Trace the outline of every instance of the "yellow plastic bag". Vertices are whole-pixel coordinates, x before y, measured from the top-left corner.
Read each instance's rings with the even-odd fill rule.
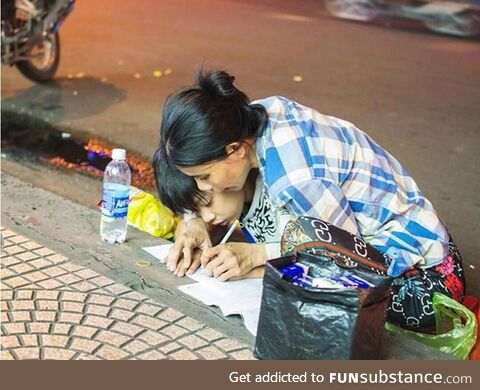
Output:
[[[148,233],[156,237],[160,237],[166,239],[172,238],[179,219],[173,212],[152,195],[135,187],[131,186],[130,197],[127,219],[129,224],[140,230]]]
[[[436,330],[437,334],[427,334],[415,332],[401,328],[391,323],[386,323],[385,328],[390,331],[397,333],[418,341],[424,344],[438,349],[443,352],[453,355],[459,359],[467,360],[470,352],[476,341],[477,324],[474,313],[473,313],[460,303],[442,294],[435,292],[433,296],[432,303],[436,321]]]

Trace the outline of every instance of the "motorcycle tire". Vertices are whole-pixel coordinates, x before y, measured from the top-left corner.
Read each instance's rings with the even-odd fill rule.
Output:
[[[45,51],[49,50],[39,62],[36,58],[22,61],[15,64],[19,71],[27,78],[38,83],[45,83],[51,81],[54,77],[59,65],[60,55],[60,41],[58,32],[49,34],[43,41],[36,45],[30,50],[29,57],[35,55],[33,51],[43,44]]]

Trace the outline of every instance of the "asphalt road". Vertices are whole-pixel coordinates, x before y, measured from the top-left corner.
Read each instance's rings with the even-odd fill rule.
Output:
[[[37,86],[22,78],[15,69],[2,68],[2,110],[18,110],[60,126],[96,135],[150,158],[158,142],[158,129],[162,103],[169,92],[192,81],[194,70],[200,65],[225,68],[236,76],[237,83],[252,99],[273,95],[284,95],[325,113],[349,120],[368,133],[405,165],[442,216],[463,253],[468,270],[470,285],[479,281],[480,185],[478,170],[480,163],[480,43],[430,33],[415,24],[389,21],[371,25],[334,19],[325,12],[321,1],[257,0],[178,0],[174,1],[78,0],[76,8],[61,30],[63,52],[56,85]],[[303,82],[293,82],[293,76],[302,76]],[[162,71],[162,77],[153,77],[153,71]],[[66,188],[55,188],[60,194]]]

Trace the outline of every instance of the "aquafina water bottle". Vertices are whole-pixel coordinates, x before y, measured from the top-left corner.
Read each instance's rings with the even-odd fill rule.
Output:
[[[131,176],[130,169],[126,161],[126,153],[124,149],[113,149],[112,154],[112,160],[107,166],[104,173],[102,203],[102,211],[100,232],[102,240],[111,244],[124,242],[127,234],[127,218]]]

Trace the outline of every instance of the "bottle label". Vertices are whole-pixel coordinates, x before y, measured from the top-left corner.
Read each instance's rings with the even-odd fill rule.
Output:
[[[108,189],[110,188],[104,188],[103,192],[102,201],[102,214],[107,217],[115,219],[126,218],[128,212],[129,194],[130,188],[122,186],[122,188]]]

